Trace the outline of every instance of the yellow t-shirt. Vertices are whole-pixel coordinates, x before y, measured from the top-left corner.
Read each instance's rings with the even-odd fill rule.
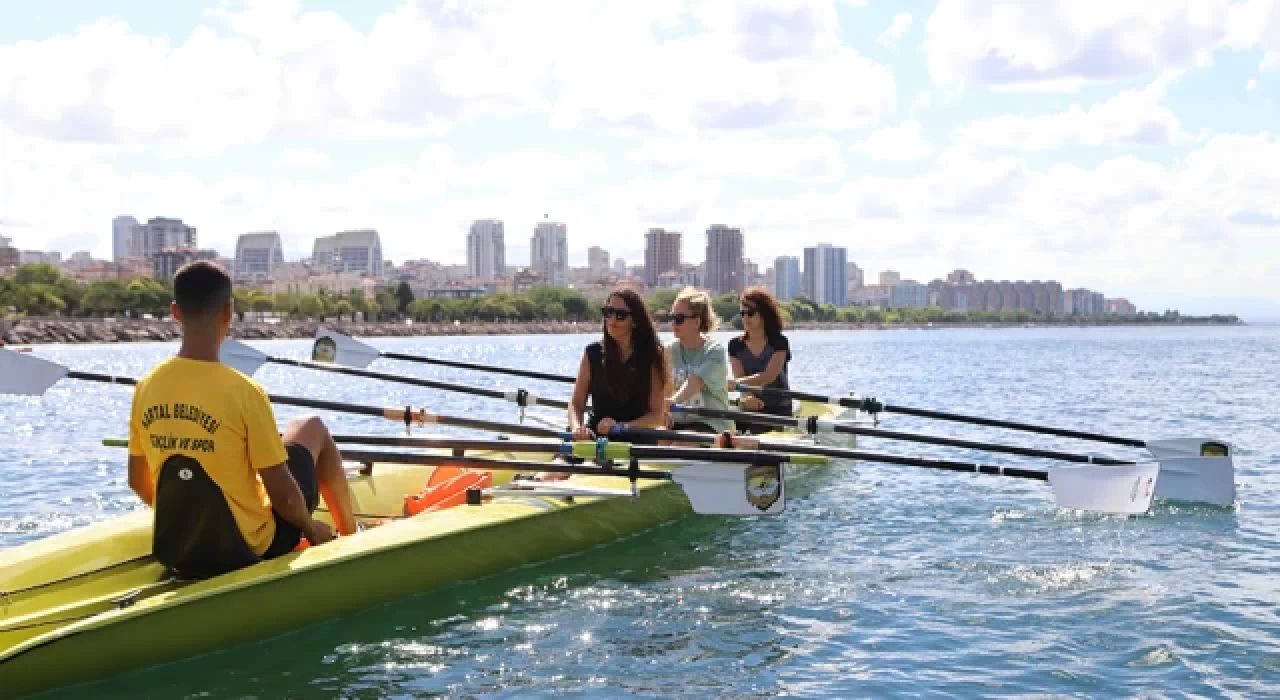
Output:
[[[276,531],[269,497],[256,471],[286,462],[288,455],[279,434],[268,395],[257,383],[235,369],[219,363],[172,357],[162,362],[137,383],[130,417],[129,454],[146,458],[155,484],[164,461],[176,454],[196,459],[220,488],[249,547],[259,555],[266,551]]]

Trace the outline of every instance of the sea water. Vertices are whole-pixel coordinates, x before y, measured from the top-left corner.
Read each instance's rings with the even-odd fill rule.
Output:
[[[1239,503],[1231,508],[1163,504],[1144,517],[1124,518],[1057,512],[1044,483],[865,463],[838,463],[810,480],[782,517],[753,519],[689,518],[607,547],[420,596],[276,638],[78,689],[98,697],[420,697],[424,696],[877,697],[900,695],[1005,696],[1250,696],[1280,693],[1280,392],[1280,326],[1242,327],[920,330],[791,333],[793,387],[820,392],[857,392],[893,403],[1136,437],[1214,437],[1235,444]],[[130,389],[65,380],[41,398],[0,397],[0,547],[7,547],[138,508],[127,484],[123,450],[100,447],[102,437],[125,437]],[[509,403],[268,364],[256,375],[268,391],[515,421],[518,410]],[[589,335],[374,339],[381,349],[573,374]],[[41,346],[35,353],[78,369],[137,376],[174,351],[174,344]],[[1135,449],[885,414],[884,427],[1097,454],[1141,456]],[[373,368],[488,387],[525,387],[545,396],[568,396],[568,386],[380,359]],[[862,438],[861,448],[1037,467],[1044,461]],[[403,434],[399,426],[374,419],[324,413],[335,431]],[[253,342],[271,354],[305,359],[309,341]],[[277,406],[282,423],[302,410]]]

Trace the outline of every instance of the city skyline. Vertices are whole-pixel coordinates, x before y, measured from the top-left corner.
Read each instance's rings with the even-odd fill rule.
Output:
[[[584,266],[590,245],[639,265],[649,228],[683,232],[682,259],[701,262],[707,227],[719,223],[743,232],[743,257],[761,265],[824,242],[845,248],[870,276],[886,268],[923,281],[952,268],[982,269],[984,277],[1058,279],[1131,299],[1142,308],[1280,316],[1280,215],[1272,196],[1280,179],[1266,164],[1280,156],[1275,98],[1280,80],[1280,3],[1201,3],[1193,14],[1177,3],[1106,6],[1077,22],[1075,4],[1049,4],[1043,18],[1015,2],[999,12],[975,12],[963,1],[892,3],[805,0],[782,11],[762,3],[471,8],[465,11],[391,2],[305,13],[290,3],[223,3],[204,9],[131,5],[101,16],[95,6],[65,6],[6,17],[0,25],[0,148],[9,162],[0,174],[0,233],[21,249],[75,251],[111,258],[115,216],[180,218],[198,229],[201,245],[231,257],[240,233],[278,231],[287,259],[301,259],[314,238],[362,228],[380,231],[386,258],[464,264],[470,222],[488,216],[505,221],[507,260],[527,262],[533,229],[545,214],[567,226],[569,265]]]

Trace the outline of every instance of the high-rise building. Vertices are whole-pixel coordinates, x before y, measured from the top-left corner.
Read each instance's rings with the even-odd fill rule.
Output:
[[[568,253],[566,225],[562,223],[543,221],[537,224],[531,240],[531,269],[541,274],[544,283],[553,286],[568,287]]]
[[[963,269],[957,269],[947,275],[947,282],[955,284],[975,284],[975,277],[970,271]]]
[[[851,289],[861,288],[865,283],[865,274],[862,268],[854,262],[848,262],[846,266],[846,271],[848,286]]]
[[[233,273],[236,279],[253,280],[270,279],[276,269],[284,263],[284,259],[281,238],[277,232],[258,232],[241,234],[237,241]]]
[[[879,284],[882,286],[889,287],[899,283],[901,280],[901,274],[891,270],[884,270],[879,275]]]
[[[491,282],[500,277],[505,277],[506,271],[504,233],[504,223],[499,219],[481,219],[473,222],[467,236],[468,272],[470,276],[486,282]]]
[[[782,256],[776,258],[774,264],[775,288],[775,297],[781,301],[793,299],[801,294],[801,275],[800,260],[793,256]]]
[[[705,266],[705,285],[713,295],[742,292],[744,288],[743,237],[741,230],[715,223],[707,229],[707,236]]]
[[[126,257],[136,257],[141,255],[140,247],[141,235],[140,225],[134,216],[118,216],[112,220],[112,237],[113,261],[117,262]]]
[[[315,239],[313,250],[313,265],[322,271],[336,273],[353,272],[376,278],[383,277],[383,259],[380,237],[377,231],[372,229],[360,229],[341,232]]]
[[[152,266],[152,275],[154,279],[171,281],[174,275],[186,264],[197,261],[217,261],[218,253],[214,250],[198,250],[194,248],[186,247],[182,248],[168,248],[157,252],[149,256]]]
[[[843,247],[835,247],[823,242],[814,247],[805,247],[804,258],[805,295],[818,304],[831,304],[837,307],[845,306],[847,296],[847,249]]]
[[[140,226],[135,238],[137,245],[136,256],[151,258],[162,251],[197,249],[197,232],[195,228],[187,225],[180,219],[161,217],[153,217],[144,225]]]
[[[610,257],[608,251],[598,246],[590,246],[587,252],[587,266],[590,277],[594,280],[604,279],[608,275],[610,268]]]
[[[678,269],[681,263],[681,242],[682,234],[678,232],[669,232],[659,228],[650,228],[645,235],[646,241],[644,267],[644,279],[646,286],[654,287],[658,285],[659,278],[663,273]]]
[[[614,273],[620,277],[627,277],[628,271],[625,258],[619,257],[614,260],[613,268]]]

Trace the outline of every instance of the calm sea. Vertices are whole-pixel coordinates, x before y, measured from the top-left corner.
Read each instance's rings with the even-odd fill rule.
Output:
[[[1034,329],[793,333],[793,386],[818,391],[855,391],[903,405],[936,408],[1140,437],[1211,436],[1236,444],[1239,506],[1231,509],[1163,505],[1147,516],[1127,519],[1057,513],[1044,483],[845,462],[816,477],[780,518],[749,520],[694,517],[609,547],[410,599],[276,639],[99,684],[93,697],[401,697],[440,696],[881,697],[894,695],[1017,696],[1250,696],[1280,693],[1280,392],[1280,326],[1234,328]],[[98,446],[104,436],[125,436],[129,389],[68,381],[41,398],[0,397],[0,548],[79,526],[137,507],[126,484],[123,452]],[[512,404],[269,365],[257,375],[269,391],[390,405],[426,405],[440,411],[516,420]],[[573,373],[586,336],[374,339],[382,349]],[[40,346],[37,354],[77,368],[140,376],[174,345]],[[1056,438],[890,416],[884,426],[1124,457],[1141,452]],[[509,378],[379,360],[374,368],[488,386],[516,387]],[[1034,460],[863,439],[863,448],[1041,466]],[[399,432],[386,422],[333,414],[325,417],[342,431]],[[308,341],[254,343],[273,354],[305,358]],[[547,396],[566,396],[567,386],[518,382]],[[300,412],[280,406],[281,421]]]

